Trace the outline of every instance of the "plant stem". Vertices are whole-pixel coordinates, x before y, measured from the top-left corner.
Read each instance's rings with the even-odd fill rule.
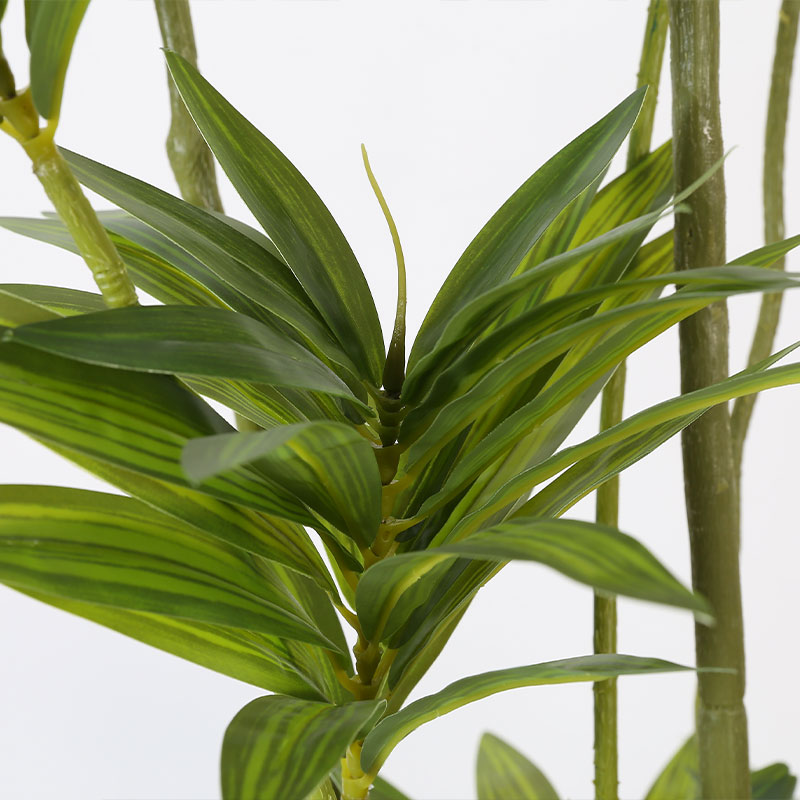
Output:
[[[166,144],[169,160],[182,196],[188,202],[205,209],[221,212],[222,206],[217,186],[213,156],[182,100],[173,81],[168,73],[171,113],[171,123]],[[189,61],[193,66],[197,67],[197,54],[189,4],[188,0],[154,0],[163,41],[166,48],[175,51]]]
[[[627,168],[631,169],[649,152],[668,25],[666,0],[650,0],[636,85],[649,87],[642,109],[631,132],[627,157]],[[593,686],[594,706],[594,732],[595,794],[596,800],[618,800],[618,704],[616,679],[595,682]],[[617,613],[616,598],[595,593],[594,600],[594,653],[615,653],[617,649]],[[600,430],[607,429],[622,421],[626,375],[626,369],[624,361],[617,369],[602,392]],[[617,528],[619,504],[619,478],[615,476],[597,489],[596,521]]]
[[[720,667],[732,669],[733,673],[701,672],[698,677],[697,739],[699,747],[701,795],[705,800],[739,800],[751,797],[746,712],[743,704],[745,673],[739,554],[738,503],[728,406],[721,403],[684,430],[682,437],[685,489],[694,589],[709,600],[717,619],[713,628],[695,623],[697,668]],[[673,151],[676,192],[681,191],[722,157],[723,149],[719,104],[719,0],[669,0],[673,97]],[[690,197],[692,213],[675,216],[675,260],[677,270],[725,264],[725,193],[723,170],[719,170]],[[724,379],[728,374],[728,325],[726,305],[722,301],[679,323],[682,391],[687,392]]]
[[[780,10],[767,113],[763,174],[764,232],[765,243],[769,244],[784,238],[784,158],[790,87],[800,14],[800,0],[783,0]],[[763,295],[756,328],[748,360],[749,365],[755,364],[771,354],[778,325],[783,296],[781,292]],[[737,398],[734,404],[731,420],[733,442],[734,464],[739,485],[742,466],[743,448],[757,394]],[[775,269],[785,269],[785,257],[774,264]]]
[[[72,172],[56,147],[49,131],[45,130],[35,137],[21,144],[32,161],[34,173],[41,183],[59,216],[67,228],[84,260],[89,267],[108,307],[115,308],[138,304],[135,289],[125,266]]]

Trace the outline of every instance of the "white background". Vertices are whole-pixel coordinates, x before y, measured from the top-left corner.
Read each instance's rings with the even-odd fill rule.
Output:
[[[364,266],[387,332],[391,328],[395,279],[391,243],[361,167],[359,144],[365,142],[403,238],[409,271],[411,333],[461,250],[504,199],[540,164],[634,89],[646,4],[637,0],[434,0],[394,2],[337,0],[200,0],[193,5],[202,68],[206,76],[298,165],[331,208]],[[0,598],[0,795],[12,799],[210,800],[218,796],[218,754],[224,727],[239,707],[262,692],[3,589]],[[800,391],[790,387],[760,398],[745,455],[743,553],[752,763],[787,760],[800,770],[797,610],[800,606],[797,471],[800,430],[796,412]],[[169,111],[153,4],[140,0],[95,0],[87,15],[69,72],[59,142],[169,190],[175,190],[163,148]],[[542,766],[564,798],[592,796],[591,691],[589,684],[517,690],[482,701],[425,726],[398,746],[384,773],[416,800],[459,800],[474,797],[474,761],[480,733],[488,729],[507,739]],[[479,596],[438,662],[420,684],[417,697],[471,673],[591,652],[591,593],[542,567],[510,566]],[[726,0],[723,4],[722,94],[726,147],[737,146],[726,165],[729,200],[729,254],[733,256],[761,245],[760,167],[766,100],[778,6],[774,0]],[[695,682],[690,674],[620,679],[621,793],[638,799],[691,729]],[[678,576],[690,580],[678,439],[624,474],[621,527],[646,543]],[[621,600],[620,651],[693,662],[691,615]],[[88,272],[77,258],[0,231],[0,281],[46,283],[92,289]],[[100,488],[98,482],[12,430],[1,428],[0,481]],[[670,332],[630,360],[628,412],[678,393],[677,340]],[[21,150],[5,136],[0,142],[0,215],[35,215],[49,206]],[[732,368],[742,368],[757,305],[751,297],[732,303]],[[22,84],[25,64],[20,0],[12,0],[3,25],[4,48]],[[787,235],[800,230],[799,148],[789,129]],[[800,338],[800,297],[788,297],[777,345]],[[669,90],[663,86],[654,144],[669,136]],[[228,184],[222,182],[226,210],[250,219]],[[594,408],[576,435],[590,436],[598,421]],[[584,500],[571,514],[589,519],[593,503]],[[800,87],[796,87],[793,116],[800,114]]]

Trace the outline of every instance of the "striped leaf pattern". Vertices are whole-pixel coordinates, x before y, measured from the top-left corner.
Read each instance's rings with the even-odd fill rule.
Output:
[[[340,706],[305,701],[291,697],[275,695],[256,699],[244,707],[234,718],[227,729],[222,745],[222,800],[265,800],[270,797],[285,800],[304,800],[338,763],[346,749],[382,710],[385,701],[362,701]]]
[[[478,800],[552,800],[559,800],[557,793],[543,773],[517,750],[501,739],[487,732],[481,738],[477,761],[477,786]]]
[[[4,486],[0,488],[0,538],[3,546],[0,561],[0,579],[15,587],[92,603],[148,612],[297,639],[335,648],[279,589],[262,580],[257,566],[242,553],[152,510],[133,498],[56,487]]]
[[[384,355],[383,341],[376,309],[366,281],[350,246],[330,213],[312,187],[280,150],[237,111],[178,53],[166,52],[170,73],[188,109],[223,169],[289,265],[345,350],[360,369],[360,376],[379,386]]]
[[[340,530],[345,531],[367,548],[372,543],[381,519],[381,484],[377,464],[370,445],[350,427],[332,422],[311,422],[292,425],[283,425],[264,432],[226,434],[189,441],[183,451],[183,468],[191,480],[199,482],[246,464],[256,463],[260,471],[292,492],[303,502]],[[348,481],[332,481],[331,476],[343,471]]]
[[[362,767],[368,771],[377,770],[383,763],[391,750],[406,736],[421,725],[467,704],[506,690],[531,686],[591,681],[623,675],[660,673],[687,670],[683,666],[662,660],[617,654],[585,656],[484,673],[459,680],[436,693],[414,701],[397,713],[384,717],[364,741],[361,756]]]
[[[30,54],[30,84],[34,103],[39,115],[49,120],[59,116],[62,93],[67,69],[76,35],[90,0],[60,0],[56,3],[45,0],[25,0],[26,33]]]
[[[409,372],[417,360],[432,348],[447,321],[457,310],[471,299],[508,279],[515,271],[526,254],[563,209],[603,172],[633,125],[644,97],[644,90],[639,89],[606,116],[564,148],[528,179],[495,214],[478,234],[456,264],[435,299],[420,329],[409,357]]]
[[[364,632],[370,637],[391,635],[430,594],[430,582],[415,588],[417,581],[438,565],[453,561],[457,558],[490,561],[526,560],[545,564],[580,582],[602,591],[692,609],[702,618],[708,618],[709,609],[705,601],[685,588],[637,541],[612,528],[574,520],[546,519],[517,515],[510,520],[481,531],[457,542],[414,553],[407,553],[374,565],[364,573],[357,590],[357,608]]]

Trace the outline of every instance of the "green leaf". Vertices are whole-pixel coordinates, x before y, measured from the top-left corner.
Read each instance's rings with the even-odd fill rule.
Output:
[[[0,579],[12,586],[80,601],[164,615],[291,638],[335,648],[285,594],[265,580],[253,559],[130,498],[80,490],[38,486],[1,486],[0,491]]]
[[[797,781],[797,777],[790,773],[788,766],[783,763],[775,763],[751,773],[752,793],[752,800],[792,800]]]
[[[746,371],[711,386],[670,399],[635,414],[613,427],[579,444],[564,450],[523,472],[500,488],[486,504],[454,529],[452,536],[464,535],[465,531],[475,524],[479,516],[486,516],[521,497],[537,485],[557,474],[579,460],[595,454],[630,437],[653,430],[660,425],[685,417],[688,425],[691,415],[739,396],[800,382],[800,365],[792,364],[755,373]],[[535,513],[535,497],[528,504],[523,505],[518,514]],[[783,352],[789,352],[798,345],[794,345]]]
[[[249,208],[275,244],[342,345],[360,370],[360,376],[379,386],[384,359],[384,344],[377,313],[366,280],[350,247],[334,219],[315,191],[284,154],[235,109],[184,59],[176,53],[166,51],[167,65],[189,111],[220,164]]]
[[[646,548],[634,539],[610,527],[574,520],[534,518],[518,515],[512,519],[445,546],[401,555],[377,563],[366,570],[360,579],[356,595],[358,612],[364,633],[369,638],[390,636],[407,618],[410,613],[430,596],[431,588],[429,580],[417,585],[418,580],[439,564],[461,558],[489,561],[525,560],[546,564],[573,579],[601,591],[690,609],[702,616],[708,616],[710,610],[706,602],[681,585],[655,558]]]
[[[345,398],[361,409],[368,410],[332,371],[304,348],[245,315],[223,309],[182,306],[137,306],[26,325],[6,334],[6,340],[13,339],[32,347],[85,362],[118,368],[155,372],[234,379],[321,391]]]
[[[384,717],[365,739],[361,755],[362,769],[375,773],[397,744],[419,726],[463,706],[499,692],[522,687],[598,680],[628,674],[647,674],[685,670],[689,668],[662,660],[615,654],[579,657],[484,673],[459,680],[435,694],[424,697],[410,704],[397,713]]]
[[[254,632],[104,605],[97,605],[24,590],[25,594],[47,604],[84,618],[144,643],[225,675],[269,691],[279,692],[311,700],[325,700],[325,695],[312,681],[291,665],[291,656],[286,644],[282,640]]]
[[[220,537],[230,536],[232,543],[274,559],[316,578],[325,574],[316,551],[302,528],[268,520],[257,526],[227,504],[235,503],[311,525],[316,521],[294,498],[244,470],[205,482],[198,490],[217,499],[209,504],[188,484],[180,465],[181,450],[189,438],[231,432],[231,427],[202,401],[169,377],[91,366],[13,344],[0,344],[0,420],[44,441],[47,445],[89,458],[91,471],[97,463],[108,465],[112,474],[101,476],[129,491],[141,494],[149,502],[200,527],[212,524]]]
[[[671,759],[647,793],[645,800],[699,800],[699,767],[697,743],[695,737],[691,736]]]
[[[30,82],[34,105],[41,116],[49,120],[59,116],[61,102],[66,73],[76,35],[90,0],[60,0],[56,3],[49,0],[25,0],[26,32],[30,53]]]
[[[527,253],[562,210],[601,174],[622,143],[636,118],[644,96],[644,90],[640,88],[602,119],[559,152],[527,180],[495,214],[478,234],[460,258],[437,295],[421,327],[409,357],[409,373],[417,361],[431,350],[451,317],[469,301],[510,278]]]
[[[274,695],[256,699],[240,710],[228,727],[223,741],[221,763],[223,800],[262,800],[266,798],[280,798],[284,800],[302,800],[322,782],[344,754],[345,750],[385,707],[385,701],[353,702],[340,706],[305,701],[285,696]]]
[[[23,284],[0,284],[0,324],[11,327],[51,319],[57,316],[68,316],[105,310],[105,306],[102,297],[98,294],[59,287]]]
[[[701,800],[699,757],[696,737],[692,734],[666,766],[650,789],[645,800]],[[790,772],[788,766],[782,763],[776,763],[751,772],[751,787],[753,800],[792,800],[797,780]]]
[[[226,434],[191,440],[184,449],[182,460],[185,472],[191,480],[199,482],[241,466],[256,462],[261,472],[292,493],[336,527],[347,532],[366,548],[372,543],[381,519],[381,482],[374,453],[370,444],[351,427],[333,422],[309,422],[282,426],[263,432]]]
[[[86,186],[127,211],[169,239],[203,264],[206,269],[237,292],[260,306],[287,326],[293,335],[327,363],[341,364],[339,373],[344,379],[356,370],[288,266],[256,237],[244,233],[242,224],[203,210],[143,182],[79,155],[63,150],[63,154],[78,179]],[[135,235],[128,227],[125,235]]]
[[[378,776],[375,780],[370,791],[370,800],[410,800],[406,795],[384,779]]]
[[[492,734],[486,733],[481,737],[477,761],[477,784],[478,800],[555,800],[559,800],[557,793],[544,774],[518,751],[510,745]]]

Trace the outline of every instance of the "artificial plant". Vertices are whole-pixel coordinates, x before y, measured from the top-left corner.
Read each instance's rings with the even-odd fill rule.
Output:
[[[396,242],[399,288],[395,326],[386,352],[373,299],[351,247],[321,199],[284,155],[173,49],[165,54],[171,77],[193,122],[264,231],[224,216],[213,193],[190,202],[53,144],[69,50],[87,2],[26,3],[32,63],[30,92],[17,93],[13,80],[1,84],[3,125],[30,156],[60,218],[2,220],[4,227],[80,253],[93,269],[101,294],[9,283],[0,289],[0,418],[124,491],[128,497],[52,487],[6,487],[0,491],[0,580],[32,596],[274,693],[247,704],[228,726],[221,754],[224,798],[356,798],[392,796],[377,774],[396,743],[426,721],[495,692],[518,687],[683,669],[674,663],[638,656],[595,654],[469,676],[410,704],[406,698],[439,653],[481,586],[513,558],[544,563],[598,590],[686,608],[708,625],[716,609],[679,583],[643,546],[614,527],[561,518],[573,504],[717,405],[764,388],[800,382],[800,366],[773,366],[784,353],[765,358],[743,372],[645,410],[570,448],[561,445],[624,358],[663,331],[730,294],[791,288],[797,277],[768,267],[799,242],[797,237],[769,245],[732,262],[674,274],[671,233],[643,244],[655,221],[686,203],[719,169],[718,162],[673,197],[672,152],[667,142],[609,183],[604,174],[640,113],[645,87],[629,96],[528,178],[478,233],[445,281],[405,359],[405,280],[398,234],[367,161],[367,168]],[[74,179],[111,201],[119,210],[95,216]],[[203,398],[220,401],[246,421],[235,431]],[[132,284],[164,305],[138,306]],[[352,661],[342,624],[356,637]]]

